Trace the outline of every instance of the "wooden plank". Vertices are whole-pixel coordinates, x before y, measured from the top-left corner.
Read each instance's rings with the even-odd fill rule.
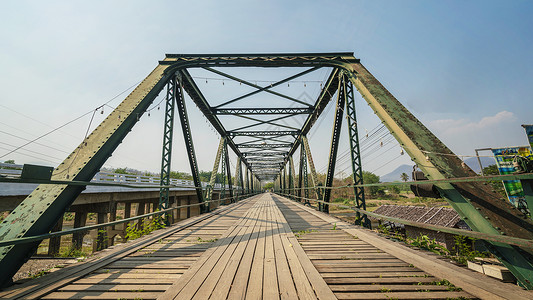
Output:
[[[260,224],[260,229],[258,238],[253,259],[252,267],[250,271],[249,280],[246,293],[246,299],[261,299],[262,295],[263,281],[264,253],[265,253],[265,236],[266,226],[265,222],[261,221]],[[263,215],[260,215],[260,219],[264,217]]]
[[[385,284],[371,284],[367,285],[359,284],[352,285],[348,284],[341,285],[332,285],[331,288],[334,292],[368,292],[397,291],[447,291],[449,286],[425,285],[409,285],[403,284],[399,285]]]
[[[247,237],[247,234],[251,228],[253,229],[257,219],[254,215],[250,215],[237,233],[231,244],[230,244],[209,273],[203,283],[194,294],[193,299],[205,299],[209,298],[223,274],[227,277],[233,277],[234,273],[229,272],[226,268],[232,257],[242,258],[242,252],[239,251],[235,253],[239,245],[243,246],[246,241],[242,241]],[[181,292],[178,296],[181,299],[185,299],[189,298],[187,294],[183,295],[183,297]],[[230,284],[232,280],[229,280],[224,282]],[[193,294],[191,289],[191,295]]]
[[[428,275],[424,272],[391,272],[387,271],[385,272],[347,272],[343,273],[339,272],[331,272],[333,273],[322,272],[320,273],[323,278],[373,278],[380,277],[378,278],[395,277],[424,277]]]
[[[467,293],[463,292],[386,292],[382,293],[334,293],[338,299],[403,299],[432,299],[436,300],[459,299],[467,299],[471,296]]]
[[[287,239],[287,242],[292,245],[291,249],[293,249],[295,255],[296,255],[299,262],[314,290],[318,299],[336,299],[335,296],[307,256],[294,235],[290,229],[285,218],[282,213],[278,208],[276,212],[278,215],[278,219],[283,221],[281,222],[284,233],[282,231],[282,236]]]
[[[101,292],[105,292],[109,291],[114,292],[138,292],[136,291],[145,292],[162,292],[166,290],[169,285],[153,284],[152,285],[146,284],[89,284],[77,284],[73,285],[68,285],[58,290],[64,292],[74,291],[77,292],[92,291]]]
[[[250,237],[250,240],[247,245],[242,258],[238,267],[228,294],[228,299],[244,299],[247,290],[249,274],[253,263],[253,259],[257,242],[259,235],[259,229],[253,231]],[[258,221],[256,226],[260,226]]]
[[[240,262],[244,259],[246,249],[257,225],[257,217],[251,223],[247,224],[245,233],[244,233],[228,263],[227,264],[223,276],[222,275],[211,293],[210,298],[215,299],[226,299],[230,290],[232,286],[231,284],[236,276]]]
[[[380,283],[387,284],[408,284],[429,283],[433,282],[437,279],[433,277],[403,277],[381,278],[330,278],[332,277],[323,279],[329,284],[373,284],[371,283],[380,284]]]
[[[265,236],[264,269],[263,276],[263,299],[280,299],[279,289],[278,284],[278,276],[276,266],[276,262],[274,254],[274,245],[273,238],[274,230],[272,224],[274,222],[276,222],[275,217],[273,210],[277,209],[273,201],[269,201],[265,211],[265,221],[266,225]]]
[[[95,299],[106,300],[129,299],[141,299],[145,300],[152,299],[156,299],[160,293],[156,292],[138,292],[134,293],[130,292],[55,292],[50,294],[43,297],[42,299]]]
[[[287,259],[280,235],[280,226],[279,222],[283,222],[277,218],[272,222],[273,228],[273,243],[278,279],[279,290],[280,298],[283,300],[297,299],[297,294],[295,285]]]
[[[115,273],[113,274],[95,274],[89,275],[79,280],[88,279],[104,279],[109,278],[107,279],[116,278],[120,278],[141,279],[153,279],[153,276],[154,277],[152,273]],[[182,274],[177,274],[165,273],[164,277],[167,279],[176,279],[182,276],[180,275]],[[72,283],[77,285],[78,280]]]
[[[222,237],[216,242],[214,246],[206,251],[195,264],[193,264],[189,270],[164,293],[158,298],[163,299],[173,299],[179,295],[182,289],[197,275],[201,278],[205,278],[214,265],[225,250],[226,246],[230,244],[234,237],[232,234],[236,231],[240,231],[239,226],[245,222],[245,219],[250,215],[250,210],[248,210],[243,217],[238,220],[237,223],[230,227]],[[203,283],[203,282],[193,282],[197,287]]]

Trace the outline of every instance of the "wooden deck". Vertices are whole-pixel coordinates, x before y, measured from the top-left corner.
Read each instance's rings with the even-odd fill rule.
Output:
[[[533,293],[451,264],[433,255],[413,250],[382,238],[372,232],[343,222],[281,197],[270,194],[262,194],[202,216],[196,217],[136,241],[119,246],[86,263],[70,267],[0,293],[0,298],[87,299],[468,299],[533,299]],[[444,284],[443,278],[454,285]]]

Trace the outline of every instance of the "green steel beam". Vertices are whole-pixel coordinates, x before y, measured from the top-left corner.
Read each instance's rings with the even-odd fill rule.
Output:
[[[308,162],[310,170],[311,178],[316,196],[317,201],[318,200],[322,200],[321,193],[319,186],[320,185],[318,179],[311,152],[308,141],[306,136],[302,136],[301,139],[303,143],[304,148]]]
[[[233,136],[283,136],[290,135],[294,136],[299,134],[299,130],[294,130],[292,131],[230,131],[229,130],[228,135]]]
[[[327,189],[328,187],[332,187],[335,171],[335,167],[337,159],[338,147],[342,125],[343,113],[344,104],[346,99],[346,86],[340,81],[343,77],[343,72],[339,72],[339,86],[337,95],[337,99],[334,123],[331,141],[327,175],[325,185],[326,188],[324,192],[324,196],[323,201],[329,204],[331,195],[331,189]],[[321,203],[319,203],[319,209],[324,212],[329,213],[329,205]]]
[[[365,196],[363,187],[358,187],[355,185],[363,184],[362,165],[361,161],[360,148],[358,133],[358,126],[356,116],[356,110],[354,93],[352,84],[347,77],[348,76],[343,75],[342,80],[342,84],[346,92],[345,97],[347,121],[348,128],[352,171],[352,179],[354,186],[354,193],[356,208],[366,210]],[[361,215],[357,210],[355,223],[358,225],[362,225],[368,228],[372,227],[370,221],[366,215],[361,216]]]
[[[168,81],[167,87],[164,131],[162,151],[162,158],[160,180],[160,185],[170,185],[170,172],[172,152],[173,131],[174,123],[175,101],[174,97],[176,85],[176,80],[175,77]],[[169,187],[163,187],[160,189],[159,210],[162,210],[168,208],[169,202]]]
[[[211,174],[210,182],[207,186],[206,191],[206,202],[212,200],[213,191],[220,163],[224,149],[225,142],[225,138],[221,137],[214,164]],[[210,209],[209,204],[207,204],[207,211],[211,210]]]
[[[226,176],[228,184],[228,189],[231,200],[231,202],[236,202],[236,200],[234,197],[233,185],[232,180],[230,164],[229,157],[228,147],[228,143],[227,139],[225,139],[224,148],[224,159],[226,170]]]
[[[200,203],[204,202],[202,187],[199,175],[199,171],[196,156],[191,129],[186,107],[183,91],[182,79],[182,75],[181,73],[177,75],[177,86],[175,90],[174,96],[176,101],[178,113],[180,118],[181,126],[185,144],[194,184],[196,189],[195,190],[199,204]],[[202,212],[203,212],[207,209],[205,206],[201,206]]]
[[[218,115],[242,115],[251,114],[255,115],[268,114],[290,114],[294,115],[299,114],[310,114],[313,112],[313,108],[303,107],[305,108],[212,108],[212,113]]]

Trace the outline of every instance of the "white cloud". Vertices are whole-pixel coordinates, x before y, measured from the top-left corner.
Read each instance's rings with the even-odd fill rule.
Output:
[[[523,130],[520,126],[521,120],[512,112],[504,110],[491,116],[487,116],[482,118],[477,121],[465,118],[457,119],[446,119],[427,121],[428,128],[455,153],[459,155],[473,155],[474,149],[485,148],[494,148],[512,146],[521,146],[527,144],[527,140]]]
[[[488,116],[483,118],[477,122],[466,119],[446,119],[430,121],[430,127],[435,128],[439,132],[444,135],[464,134],[468,134],[479,131],[484,130],[488,130],[496,128],[501,125],[507,123],[511,123],[516,120],[515,116],[512,112],[504,111],[499,112],[493,116]]]

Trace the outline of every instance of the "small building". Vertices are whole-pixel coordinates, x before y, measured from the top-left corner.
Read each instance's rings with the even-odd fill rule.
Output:
[[[461,229],[470,230],[469,226],[462,220],[454,209],[442,207],[409,206],[393,205],[383,205],[374,211],[374,213],[390,217],[398,218],[421,223]],[[405,229],[405,234],[407,237],[415,239],[421,235],[425,235],[441,244],[451,251],[454,251],[455,241],[454,235],[449,233],[437,232],[432,230],[394,223],[393,226],[403,228]]]

